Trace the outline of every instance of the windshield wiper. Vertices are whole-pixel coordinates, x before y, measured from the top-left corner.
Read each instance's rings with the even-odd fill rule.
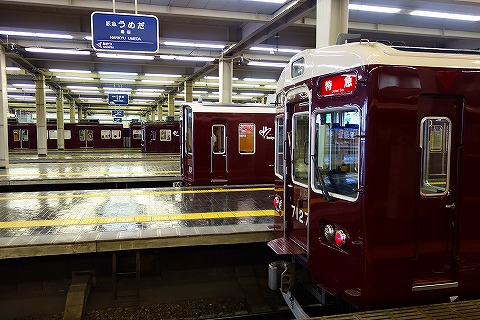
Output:
[[[317,181],[319,181],[320,188],[325,199],[325,200],[329,202],[334,200],[333,199],[330,195],[327,189],[323,175],[320,168],[317,166],[318,162],[318,158],[315,154],[313,157],[313,162],[315,169],[315,177]]]

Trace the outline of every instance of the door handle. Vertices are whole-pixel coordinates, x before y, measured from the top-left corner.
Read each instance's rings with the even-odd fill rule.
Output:
[[[456,207],[454,203],[451,204],[447,205],[446,204],[445,208],[450,209],[455,209]]]

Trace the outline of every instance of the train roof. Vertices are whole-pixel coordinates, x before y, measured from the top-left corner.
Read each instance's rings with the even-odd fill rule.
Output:
[[[194,113],[197,112],[220,113],[275,113],[275,105],[253,104],[210,104],[190,103],[186,103],[181,107],[190,107]]]
[[[470,52],[460,51],[453,53],[454,50],[448,50],[432,52],[433,50],[425,48],[408,48],[408,50],[400,50],[384,44],[375,42],[362,41],[360,42],[324,47],[316,49],[307,49],[295,55],[291,58],[289,63],[282,72],[277,85],[277,90],[298,82],[317,76],[329,74],[362,66],[375,65],[394,65],[438,67],[471,69],[480,69],[480,52],[471,50]],[[304,64],[305,66],[303,74],[293,77],[291,73],[292,63],[302,58],[305,58]]]

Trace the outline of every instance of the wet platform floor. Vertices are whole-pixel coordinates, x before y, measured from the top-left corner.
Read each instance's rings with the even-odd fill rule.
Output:
[[[273,187],[266,186],[206,189],[196,188],[153,188],[114,190],[68,191],[0,193],[0,258],[12,258],[51,255],[179,246],[236,243],[267,241],[273,239],[272,229],[274,212],[272,205]]]
[[[0,169],[0,186],[37,185],[52,184],[50,185],[119,182],[166,181],[181,181],[180,164],[179,154],[144,153],[139,150],[120,149],[108,150],[86,149],[82,150],[54,151],[49,149],[46,156],[38,156],[35,150],[17,150],[9,152],[9,166],[5,169]]]

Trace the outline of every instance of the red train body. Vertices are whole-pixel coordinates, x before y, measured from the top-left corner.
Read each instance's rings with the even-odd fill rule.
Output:
[[[123,132],[123,128],[121,124],[71,124],[69,123],[64,125],[64,143],[65,149],[96,148],[124,148]],[[37,149],[37,129],[35,123],[8,123],[8,129],[9,149]],[[57,129],[55,124],[47,124],[47,149],[57,149]]]
[[[480,192],[479,175],[476,170],[480,156],[480,68],[478,55],[400,51],[380,44],[367,42],[308,50],[294,56],[280,77],[277,93],[276,141],[275,160],[276,187],[274,205],[279,215],[274,222],[278,237],[268,244],[276,253],[291,255],[295,264],[276,262],[270,265],[270,279],[273,289],[282,270],[281,287],[284,292],[292,291],[300,269],[309,273],[319,292],[335,295],[359,309],[369,309],[443,301],[447,302],[449,297],[470,297],[480,295],[480,233],[477,228],[480,223]]]
[[[254,184],[264,183],[273,184],[274,180],[273,166],[274,138],[273,128],[275,112],[275,108],[261,106],[231,105],[201,105],[193,103],[182,106],[182,120],[181,124],[182,142],[181,160],[182,164],[182,180],[185,185]]]
[[[177,121],[168,121],[166,122],[147,122],[142,125],[142,132],[143,142],[142,151],[148,153],[171,153],[180,154],[180,123]]]

